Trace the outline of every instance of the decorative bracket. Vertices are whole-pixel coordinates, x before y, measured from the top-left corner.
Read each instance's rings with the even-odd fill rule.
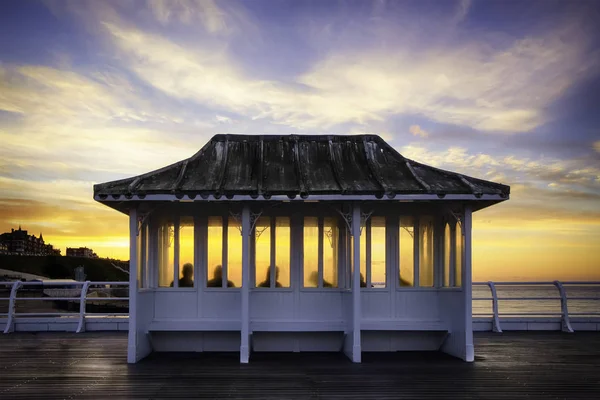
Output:
[[[461,233],[462,231],[462,219],[463,215],[460,214],[453,211],[454,210],[449,209],[448,211],[450,215],[452,215],[456,220],[456,221],[461,228]]]
[[[140,232],[146,222],[147,224],[147,220],[150,216],[156,209],[157,208],[155,208],[150,211],[142,215],[138,216],[138,221],[137,232],[136,236],[139,236]]]
[[[257,213],[252,213],[254,212],[250,211],[250,227],[249,232],[252,232],[255,227],[256,223],[261,215],[262,215],[263,211],[262,210]],[[237,227],[240,232],[240,235],[242,235],[242,221],[241,214],[239,213],[234,213],[233,211],[229,211],[230,216],[233,218],[238,222],[239,226]]]
[[[336,212],[337,212],[341,215],[345,222],[348,230],[352,236],[352,212],[346,213],[341,210],[337,208],[334,208]],[[367,220],[370,218],[373,213],[373,211],[369,211],[371,212],[363,213],[361,211],[360,231],[361,235],[363,229],[366,224]]]
[[[405,226],[401,228],[403,229],[412,237],[410,238],[414,238],[414,231],[409,229],[410,228]]]

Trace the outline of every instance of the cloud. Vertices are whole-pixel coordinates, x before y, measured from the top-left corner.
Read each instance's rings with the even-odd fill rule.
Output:
[[[419,125],[411,125],[409,129],[409,132],[414,136],[419,136],[425,138],[429,136],[429,133],[421,128]]]
[[[221,48],[191,47],[119,22],[104,20],[103,25],[127,66],[146,82],[173,97],[192,100],[200,104],[256,118],[267,118],[277,123],[303,128],[326,128],[345,123],[364,124],[371,121],[381,121],[395,114],[420,114],[436,122],[466,126],[482,131],[527,132],[547,122],[551,118],[542,111],[573,84],[579,75],[589,70],[594,61],[583,62],[585,49],[574,29],[564,29],[538,36],[528,36],[515,40],[503,47],[494,47],[474,39],[459,45],[439,47],[426,47],[420,50],[399,47],[392,52],[366,48],[349,51],[332,51],[297,78],[292,84],[271,80],[253,79],[245,74],[238,61]],[[161,11],[164,19],[170,14]]]
[[[600,141],[596,141],[593,145],[594,150],[599,153],[600,153]]]

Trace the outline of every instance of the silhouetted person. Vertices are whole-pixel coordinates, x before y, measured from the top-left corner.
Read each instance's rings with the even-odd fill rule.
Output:
[[[223,280],[222,271],[222,267],[221,265],[217,265],[214,270],[213,273],[213,278],[207,281],[207,287],[222,287]],[[235,287],[234,283],[228,279],[227,283],[227,287]]]
[[[178,283],[178,287],[193,287],[193,264],[189,263],[187,263],[183,265],[182,270],[183,277],[179,279]],[[173,287],[174,283],[172,282],[170,286]]]
[[[263,282],[259,283],[257,287],[270,287],[271,277],[271,268],[270,265],[267,271],[266,278]],[[275,280],[276,278],[275,287],[279,288],[283,286],[278,282],[279,274],[280,270],[278,266],[275,266]]]
[[[315,287],[319,287],[318,286],[319,275],[317,271],[313,271],[310,276],[309,279],[309,280]],[[323,287],[326,288],[332,288],[333,286],[333,284],[323,279]]]
[[[360,273],[360,287],[367,287],[367,285],[364,277],[362,273]]]
[[[403,278],[400,278],[400,286],[403,287],[409,287],[413,285],[410,282]]]

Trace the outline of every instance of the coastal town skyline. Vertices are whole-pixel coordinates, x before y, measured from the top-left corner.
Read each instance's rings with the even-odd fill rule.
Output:
[[[128,260],[128,218],[93,201],[92,184],[138,175],[190,157],[217,133],[275,134],[298,133],[379,134],[405,157],[426,164],[511,186],[511,200],[475,214],[473,225],[473,280],[600,280],[600,117],[596,111],[600,92],[600,37],[596,23],[600,16],[596,2],[519,2],[473,1],[415,2],[386,1],[294,2],[154,1],[65,1],[3,2],[0,6],[0,184],[0,233],[22,225],[32,232],[43,232],[46,240],[58,248],[89,246],[100,256]]]

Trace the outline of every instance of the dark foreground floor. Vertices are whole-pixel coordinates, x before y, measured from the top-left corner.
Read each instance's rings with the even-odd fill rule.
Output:
[[[333,398],[376,399],[409,398],[544,398],[600,398],[600,333],[577,333],[573,334],[525,332],[500,334],[476,333],[476,362],[470,364],[436,353],[363,354],[363,364],[351,364],[342,354],[253,354],[250,365],[239,365],[239,354],[155,354],[135,365],[126,364],[126,333],[77,333],[17,333],[0,336],[0,399],[77,398],[267,398],[280,399]]]

